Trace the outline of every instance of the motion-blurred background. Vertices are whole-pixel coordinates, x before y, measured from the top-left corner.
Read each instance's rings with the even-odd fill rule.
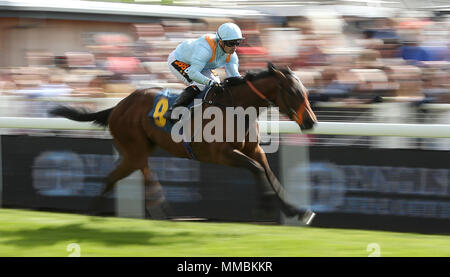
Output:
[[[268,61],[291,68],[309,90],[311,101],[319,121],[437,124],[450,124],[450,2],[442,0],[393,0],[223,1],[16,1],[0,1],[0,117],[47,117],[47,110],[55,105],[64,104],[96,110],[110,107],[138,88],[163,87],[177,91],[184,88],[170,73],[166,61],[168,55],[181,41],[214,32],[224,22],[235,22],[242,28],[245,39],[238,49],[241,72],[266,69]],[[367,137],[363,136],[300,135],[283,134],[279,151],[268,155],[272,168],[292,193],[293,200],[311,207],[319,214],[313,226],[342,227],[450,233],[450,138]],[[1,132],[0,203],[2,207],[39,209],[85,213],[93,196],[99,194],[102,179],[112,168],[116,158],[108,131],[67,131],[2,128]],[[290,223],[276,212],[262,217],[254,212],[258,199],[251,174],[241,170],[176,158],[160,151],[157,156],[149,159],[177,216],[229,221]],[[142,194],[139,185],[128,184],[128,188],[112,197],[107,212],[121,216],[145,217],[140,207],[126,207]]]

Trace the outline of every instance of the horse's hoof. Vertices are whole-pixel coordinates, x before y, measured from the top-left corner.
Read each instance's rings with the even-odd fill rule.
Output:
[[[161,204],[153,206],[147,206],[145,209],[146,214],[146,218],[158,220],[170,219],[171,211],[170,205],[167,201],[163,201]]]
[[[166,200],[164,192],[161,186],[159,185],[157,186],[150,186],[146,188],[145,203],[146,207],[151,207],[163,205]]]
[[[283,209],[283,213],[284,213],[286,217],[290,218],[295,217],[297,216],[300,221],[304,224],[306,225],[310,225],[312,222],[316,214],[312,211],[310,209],[302,210],[304,209],[299,209],[292,207],[285,207],[285,209]]]
[[[312,211],[309,209],[308,209],[302,214],[304,215],[299,215],[299,220],[300,220],[306,225],[310,225],[312,222],[316,214]]]

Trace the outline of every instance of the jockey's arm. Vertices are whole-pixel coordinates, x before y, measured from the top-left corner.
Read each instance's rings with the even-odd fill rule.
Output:
[[[191,63],[190,67],[186,70],[187,75],[188,73],[189,78],[196,82],[201,84],[208,85],[210,84],[211,80],[202,74],[201,73],[210,57],[210,53],[205,49],[199,47],[199,49],[195,51],[194,56],[193,54]]]

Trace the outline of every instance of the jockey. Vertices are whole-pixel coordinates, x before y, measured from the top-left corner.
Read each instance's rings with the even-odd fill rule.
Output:
[[[198,93],[207,86],[211,87],[220,85],[220,79],[212,70],[218,68],[225,67],[226,71],[228,77],[239,77],[241,76],[238,70],[239,62],[236,52],[236,48],[240,43],[243,38],[240,28],[235,23],[225,23],[220,26],[215,34],[204,35],[197,39],[187,40],[178,45],[176,49],[169,55],[168,60],[169,69],[178,79],[188,86],[178,97],[173,105],[165,115],[166,118],[170,118],[172,110],[177,107],[186,105],[192,101]]]

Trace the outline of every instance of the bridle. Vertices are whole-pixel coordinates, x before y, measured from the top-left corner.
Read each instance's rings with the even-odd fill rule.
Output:
[[[284,95],[286,94],[290,95],[290,93],[285,90],[281,84],[280,80],[278,80],[278,91],[277,93],[281,94],[281,100],[283,103],[286,108],[287,106],[287,114],[290,118],[295,120],[299,125],[303,125],[303,114],[306,109],[307,105],[307,100],[306,102],[307,97],[305,96],[300,106],[297,110],[295,110],[287,104],[286,99],[285,101]],[[269,106],[275,106],[275,104],[270,100],[262,93],[248,80],[246,80],[247,85],[249,86],[252,92],[253,92],[262,99],[267,102]]]

